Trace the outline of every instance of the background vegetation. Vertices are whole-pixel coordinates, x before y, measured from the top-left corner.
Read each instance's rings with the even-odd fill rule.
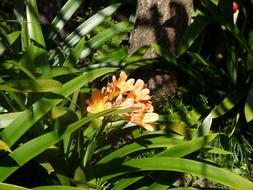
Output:
[[[252,74],[253,54],[253,42],[252,1],[236,1],[240,8],[234,13],[231,0],[208,0],[194,1],[194,7],[192,21],[180,42],[176,53],[172,54],[156,44],[144,47],[131,56],[127,56],[128,50],[127,37],[133,28],[133,19],[136,2],[131,0],[120,3],[116,1],[94,1],[70,0],[54,5],[55,12],[50,10],[53,2],[30,0],[22,0],[12,1],[2,0],[0,14],[0,103],[0,189],[32,189],[36,190],[73,189],[198,189],[206,188],[237,189],[249,190],[253,189],[252,176],[252,142],[253,96]],[[110,119],[117,114],[130,111],[119,109],[111,109],[95,114],[87,114],[86,109],[88,100],[92,91],[111,81],[111,76],[123,70],[130,74],[137,69],[145,69],[147,65],[155,64],[161,60],[177,68],[180,72],[180,86],[177,93],[171,97],[161,97],[155,104],[155,110],[160,116],[153,133],[134,126],[125,126],[126,122],[119,119],[112,122]],[[160,58],[146,61],[140,59],[150,47],[155,49]],[[51,13],[58,12],[57,16]]]

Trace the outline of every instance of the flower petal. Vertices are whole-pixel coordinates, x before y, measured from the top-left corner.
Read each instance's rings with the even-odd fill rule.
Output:
[[[143,80],[139,79],[138,79],[135,84],[134,87],[133,91],[134,89],[134,91],[138,91],[142,89],[143,89],[143,88],[145,84]]]
[[[153,126],[149,124],[146,124],[142,126],[144,128],[149,131],[154,131],[154,130]]]
[[[157,121],[159,119],[159,115],[156,113],[145,113],[144,117],[142,121],[144,123],[151,123]]]

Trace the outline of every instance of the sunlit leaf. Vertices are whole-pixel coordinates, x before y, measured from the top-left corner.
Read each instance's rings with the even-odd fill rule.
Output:
[[[76,29],[65,39],[64,43],[63,43],[66,48],[75,46],[78,42],[83,36],[91,31],[97,26],[103,22],[107,17],[111,15],[119,8],[120,4],[121,3],[117,3],[109,6],[100,11],[99,11],[94,15],[85,21]]]
[[[10,148],[4,141],[0,140],[0,152],[2,150],[7,152],[11,152],[11,149]]]
[[[23,112],[13,112],[11,113],[4,113],[0,114],[0,128],[4,128],[10,123]]]
[[[32,105],[29,109],[27,109],[14,120],[2,131],[1,132],[1,136],[4,141],[10,146],[12,146],[27,130],[31,127],[42,117],[55,106],[61,102],[62,101],[62,97],[67,97],[80,88],[89,82],[90,82],[98,77],[103,75],[109,72],[112,72],[116,70],[116,68],[101,68],[99,69],[87,72],[82,75],[77,77],[63,85],[61,89],[58,90],[53,92],[53,93],[61,95],[60,97],[50,98],[43,97],[38,101]]]
[[[212,115],[213,114],[208,114],[205,119],[204,119],[202,123],[199,127],[198,130],[198,134],[199,136],[203,136],[208,135],[209,132],[212,124],[212,118],[213,120]]]
[[[11,91],[26,92],[51,92],[60,89],[62,86],[63,85],[59,82],[55,80],[45,80],[42,79],[38,80],[23,80],[9,81],[2,83],[0,83],[0,89],[3,90]]]
[[[249,90],[245,105],[244,110],[246,121],[248,122],[252,121],[253,117],[253,83],[252,83]]]
[[[85,117],[67,126],[66,130],[62,132],[56,130],[42,135],[31,140],[22,145],[9,154],[10,158],[11,158],[16,162],[9,166],[0,166],[0,181],[4,180],[21,166],[33,158],[37,156],[64,138],[83,126],[87,123],[93,120],[102,116],[107,116],[121,113],[125,113],[131,111],[128,109],[110,109],[99,113],[91,115],[92,116]]]
[[[97,170],[100,175],[104,175],[104,179],[107,180],[125,173],[141,171],[155,171],[153,170],[162,171],[174,171],[190,173],[194,175],[204,177],[232,188],[237,189],[251,190],[253,187],[253,183],[250,181],[225,169],[221,168],[201,162],[182,158],[158,157],[152,158],[143,158],[127,161],[120,165],[110,165],[109,167],[105,167],[97,168]]]
[[[37,43],[38,43],[38,48],[45,48],[45,43],[44,38],[41,27],[38,14],[38,10],[36,0],[28,0],[27,3],[26,9],[27,17],[27,24],[30,37],[33,40]]]
[[[210,146],[206,146],[205,148],[207,149],[208,153],[217,154],[225,154],[223,155],[231,154],[235,154],[232,152],[228,151],[218,148]]]
[[[216,106],[215,107],[212,111],[211,113],[213,118],[216,118],[221,116],[227,113],[239,103],[239,102],[245,95],[247,91],[247,90],[246,86],[243,87],[235,90],[235,91],[228,95],[228,97],[224,98],[221,103]]]
[[[53,19],[49,33],[49,37],[47,38],[53,39],[57,36],[57,32],[59,32],[64,26],[67,22],[80,6],[82,4],[83,0],[68,0],[59,12],[57,16]]]
[[[105,163],[117,158],[118,159],[123,157],[131,153],[142,150],[153,148],[165,147],[169,148],[174,146],[180,143],[183,143],[183,141],[175,138],[158,137],[156,138],[147,138],[149,139],[142,138],[135,140],[137,141],[127,145],[126,145],[121,148],[116,150],[102,158],[98,163],[99,164]]]
[[[102,32],[98,34],[94,37],[90,39],[87,43],[85,43],[83,50],[80,56],[80,59],[83,59],[88,56],[92,52],[98,48],[106,42],[112,39],[115,35],[123,33],[130,31],[131,27],[128,22],[121,22],[114,25]]]
[[[11,184],[4,183],[0,183],[0,189],[3,190],[32,190],[24,187],[23,187]]]
[[[79,187],[63,186],[56,185],[54,186],[43,186],[32,188],[32,190],[90,190],[90,189],[88,186],[87,188]]]

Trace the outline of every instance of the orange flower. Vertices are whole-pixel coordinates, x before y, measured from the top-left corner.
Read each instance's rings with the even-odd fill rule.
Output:
[[[92,93],[91,98],[88,102],[88,104],[87,111],[91,113],[97,113],[103,111],[107,109],[110,109],[112,106],[111,102],[108,102],[108,95],[102,91],[97,90]]]
[[[120,117],[132,123],[134,123],[143,128],[147,130],[154,131],[153,127],[155,123],[159,118],[159,114],[153,113],[154,109],[150,100],[151,98],[149,89],[145,88],[145,84],[143,80],[138,79],[136,82],[132,79],[127,80],[127,76],[125,72],[121,72],[118,79],[114,76],[112,78],[112,83],[108,83],[106,87],[103,87],[101,91],[95,91],[92,93],[90,101],[88,103],[87,111],[92,113],[96,113],[113,107],[132,108],[134,109],[133,112],[117,115]]]
[[[133,85],[135,80],[133,79],[131,79],[127,80],[127,76],[125,72],[121,72],[118,80],[117,81],[115,76],[113,76],[113,83],[116,87],[120,89],[120,93],[123,94],[132,90],[133,89]]]
[[[111,99],[111,100],[121,94],[123,95],[128,92],[132,90],[133,89],[133,85],[135,81],[136,80],[132,79],[127,80],[127,76],[125,72],[121,72],[118,81],[114,75],[112,78],[112,83],[108,83],[106,89],[106,91],[110,94],[109,99]]]
[[[150,95],[148,94],[150,94],[150,90],[146,88],[145,89],[145,84],[143,80],[138,79],[134,85],[133,90],[129,93],[129,97],[131,97],[135,99],[137,101],[147,101],[151,99]]]
[[[147,129],[145,130],[154,131],[153,125],[155,124],[155,120],[156,122],[159,118],[159,115],[156,113],[136,113],[138,114],[134,114],[129,118],[130,120],[130,122],[134,123],[141,127]]]

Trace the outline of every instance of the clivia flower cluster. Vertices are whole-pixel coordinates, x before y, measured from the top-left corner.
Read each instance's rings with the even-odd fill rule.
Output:
[[[108,85],[100,90],[95,90],[91,95],[91,97],[88,103],[87,111],[90,113],[96,113],[112,108],[131,108],[134,110],[128,114],[119,115],[121,118],[126,120],[150,131],[154,131],[153,127],[155,123],[159,118],[158,114],[153,112],[154,109],[150,100],[151,98],[149,89],[145,88],[145,84],[143,80],[139,79],[136,82],[135,79],[128,79],[127,81],[127,76],[125,72],[121,72],[118,80],[114,75],[112,78],[112,82],[107,84]]]

